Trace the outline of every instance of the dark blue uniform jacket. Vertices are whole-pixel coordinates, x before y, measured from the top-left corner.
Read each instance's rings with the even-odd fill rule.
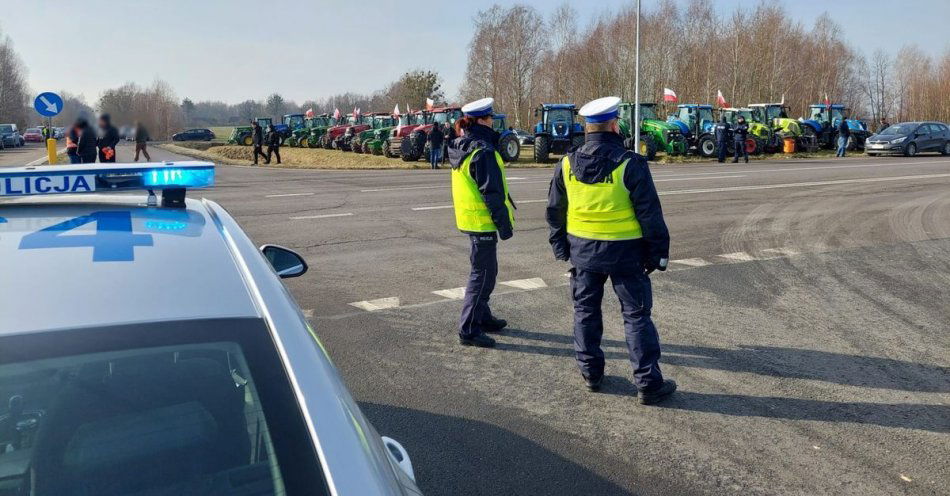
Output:
[[[498,231],[499,237],[506,240],[512,236],[512,227],[508,213],[508,207],[505,202],[504,180],[495,158],[494,152],[496,148],[498,136],[490,127],[476,124],[465,130],[464,136],[451,140],[448,145],[448,159],[453,169],[458,169],[469,153],[477,149],[483,149],[470,164],[470,173],[491,213],[491,217]]]
[[[568,201],[560,161],[555,169],[549,192],[549,198],[546,215],[550,230],[550,241],[556,258],[560,260],[570,260],[574,266],[586,270],[604,273],[627,273],[640,271],[648,267],[655,267],[661,258],[669,258],[669,233],[664,220],[660,203],[646,160],[641,156],[625,149],[622,137],[615,133],[588,133],[586,142],[569,156],[572,171],[575,177],[582,182],[592,184],[599,182],[612,173],[625,159],[630,158],[623,177],[624,184],[630,192],[630,197],[643,234],[641,239],[617,241],[600,241],[580,238],[567,234],[566,227]]]

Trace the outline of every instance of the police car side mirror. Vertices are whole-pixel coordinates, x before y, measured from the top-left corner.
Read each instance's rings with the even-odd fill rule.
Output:
[[[308,266],[302,256],[290,249],[276,245],[267,244],[260,247],[261,252],[271,265],[280,278],[289,278],[298,277],[304,274],[308,271]]]

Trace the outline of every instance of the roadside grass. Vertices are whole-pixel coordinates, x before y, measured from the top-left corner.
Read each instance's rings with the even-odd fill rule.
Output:
[[[226,142],[234,128],[234,126],[218,126],[208,128],[214,133],[215,137],[214,142],[219,142],[223,143]]]

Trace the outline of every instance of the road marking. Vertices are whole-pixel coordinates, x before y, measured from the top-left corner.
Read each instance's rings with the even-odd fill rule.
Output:
[[[676,263],[685,265],[693,267],[701,267],[711,265],[711,263],[701,258],[687,258],[685,259],[671,260],[670,263]]]
[[[731,253],[716,255],[719,257],[724,258],[729,260],[740,261],[753,261],[757,259],[746,252],[734,252],[736,253]]]
[[[349,303],[349,305],[371,312],[386,309],[399,307],[400,301],[398,297],[389,297],[387,298],[383,298]]]
[[[530,278],[528,279],[514,280],[501,282],[501,284],[519,289],[528,290],[546,288],[547,285],[542,278]]]
[[[303,309],[302,312],[305,318],[310,319],[314,318],[314,314],[315,310],[313,309]]]
[[[788,248],[771,248],[767,249],[760,250],[763,252],[768,253],[773,253],[784,256],[793,256],[801,254],[796,250]]]
[[[950,174],[927,174],[925,175],[895,176],[890,177],[849,179],[807,182],[788,183],[765,185],[756,185],[684,190],[662,191],[657,194],[661,196],[709,193],[760,190],[808,187],[834,185],[868,183],[923,179],[932,179],[950,177]]]
[[[872,164],[861,164],[822,166],[793,167],[770,169],[758,169],[727,171],[684,173],[672,174],[660,174],[666,170],[659,170],[654,177],[671,177],[683,175],[712,175],[728,173],[739,173],[743,174],[754,173],[781,172],[816,170],[826,170],[857,168],[871,168],[895,166],[906,165],[920,165],[950,163],[950,160],[924,160],[912,162],[901,162],[893,163],[889,162]]]
[[[520,204],[537,203],[548,202],[548,199],[540,199],[536,200],[523,200],[515,201],[515,205]]]
[[[446,289],[442,290],[432,291],[432,293],[445,298],[458,300],[463,298],[465,293],[466,287],[457,287],[459,288]]]
[[[434,210],[441,209],[446,209],[454,207],[451,205],[440,205],[442,206],[438,206],[416,207],[412,207],[411,210],[416,211]]]
[[[393,187],[383,188],[363,189],[360,190],[361,193],[382,192],[410,190],[427,189],[447,189],[452,186],[449,184],[441,184],[437,185],[429,185],[407,186]],[[526,178],[506,178],[510,181],[515,180],[524,180],[515,184],[520,184],[540,182],[548,183],[551,179],[535,180],[525,181]]]
[[[688,177],[669,179],[661,178],[663,179],[654,179],[654,182],[661,182],[684,181],[714,180],[722,179],[737,178],[747,177],[744,175],[721,175],[723,176],[707,177]]]
[[[301,220],[318,219],[339,217],[343,217],[355,215],[352,213],[338,213],[336,214],[327,214],[304,216],[300,216],[290,217],[291,220]]]
[[[272,198],[287,197],[306,196],[310,196],[316,194],[311,192],[309,193],[297,193],[277,194],[265,195],[265,198]]]

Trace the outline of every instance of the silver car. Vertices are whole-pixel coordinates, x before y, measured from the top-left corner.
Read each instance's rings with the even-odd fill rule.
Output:
[[[258,249],[225,210],[210,200],[184,198],[188,190],[213,185],[214,166],[204,162],[155,164],[75,165],[0,169],[0,256],[3,282],[0,286],[0,494],[21,495],[378,495],[419,495],[410,460],[400,444],[377,434],[349,394],[320,340],[279,278],[303,275],[308,265],[293,251],[269,244]],[[100,194],[129,188],[139,195]]]

